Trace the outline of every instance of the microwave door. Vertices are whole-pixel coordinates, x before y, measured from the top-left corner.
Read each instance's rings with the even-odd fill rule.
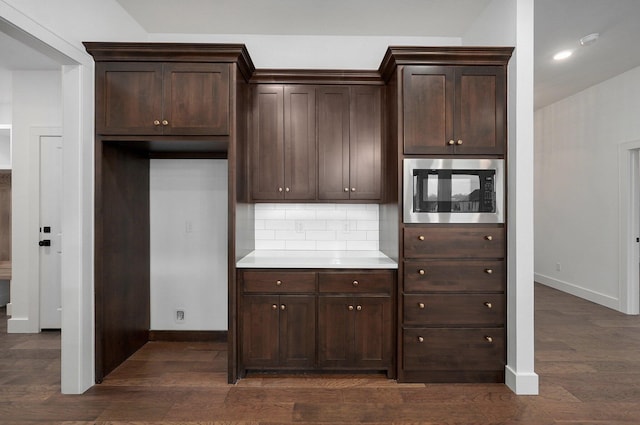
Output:
[[[451,170],[429,170],[419,169],[413,171],[413,187],[414,191],[413,196],[413,212],[417,213],[450,212],[452,207],[451,190]]]

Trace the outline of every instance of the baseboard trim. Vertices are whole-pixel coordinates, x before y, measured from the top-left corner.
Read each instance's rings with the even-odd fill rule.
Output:
[[[600,293],[563,281],[546,276],[541,274],[535,273],[534,278],[536,282],[584,299],[589,301],[617,311],[622,311],[620,307],[620,299]]]
[[[539,395],[539,379],[537,374],[533,372],[523,373],[517,373],[509,366],[505,366],[505,384],[517,395]]]
[[[228,331],[178,331],[156,330],[149,330],[149,341],[189,342],[227,342],[228,335]]]
[[[7,333],[39,333],[40,330],[36,327],[33,326],[33,321],[28,318],[13,318],[13,317],[7,320]]]

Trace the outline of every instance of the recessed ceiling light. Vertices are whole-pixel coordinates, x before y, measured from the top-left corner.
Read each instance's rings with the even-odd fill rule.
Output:
[[[592,33],[585,36],[580,39],[580,44],[583,46],[587,46],[595,43],[599,38],[599,33]]]
[[[555,54],[553,57],[554,60],[562,60],[567,58],[571,56],[573,52],[570,50],[564,50]]]

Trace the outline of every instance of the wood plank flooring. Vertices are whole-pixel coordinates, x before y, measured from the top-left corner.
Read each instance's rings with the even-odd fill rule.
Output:
[[[29,424],[174,424],[191,425],[360,424],[427,425],[440,424],[619,425],[640,424],[640,317],[621,314],[540,285],[536,285],[536,370],[540,377],[540,396],[517,396],[503,385],[398,384],[381,376],[284,376],[266,375],[249,377],[232,386],[226,383],[226,345],[219,343],[180,343],[150,342],[105,379],[82,395],[60,395],[60,336],[58,332],[27,335],[6,334],[6,311],[0,309],[0,424],[24,425]]]

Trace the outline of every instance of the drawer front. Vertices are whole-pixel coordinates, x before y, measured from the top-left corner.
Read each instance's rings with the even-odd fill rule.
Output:
[[[243,287],[243,292],[248,293],[304,293],[315,292],[316,288],[316,272],[279,271],[242,271]]]
[[[462,227],[456,226],[450,227],[431,226],[427,227],[413,227],[404,229],[404,258],[505,258],[505,235],[503,227],[491,227],[487,226],[477,227]]]
[[[501,292],[505,290],[505,260],[471,260],[467,261],[441,260],[437,261],[415,260],[404,261],[404,292],[427,292],[431,291],[440,292]]]
[[[421,329],[405,329],[403,335],[403,370],[462,371],[499,371],[504,369],[506,356],[505,349],[505,328],[455,328],[451,329],[443,328]]]
[[[505,321],[505,296],[501,294],[427,294],[423,295],[404,295],[404,325],[470,325],[493,326],[503,326]]]
[[[394,275],[394,271],[382,271],[336,272],[319,272],[319,292],[326,293],[334,292],[337,293],[378,293],[391,294],[393,289]]]

